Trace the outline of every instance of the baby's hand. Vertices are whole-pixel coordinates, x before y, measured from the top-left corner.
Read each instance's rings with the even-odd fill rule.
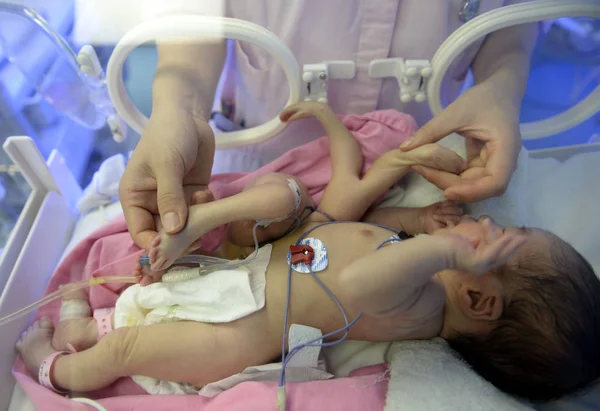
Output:
[[[525,236],[514,233],[503,232],[498,236],[493,232],[496,230],[487,230],[486,238],[481,240],[478,244],[474,244],[467,238],[455,233],[443,234],[451,243],[453,251],[453,257],[452,268],[478,275],[483,275],[492,269],[500,266],[506,263],[509,258],[526,240]]]
[[[280,114],[281,121],[285,122],[289,122],[305,118],[314,117],[319,117],[323,115],[335,115],[331,109],[327,104],[315,101],[301,101],[285,108]]]
[[[435,231],[442,228],[451,228],[458,224],[464,212],[457,202],[453,201],[445,201],[430,205],[421,209],[420,218],[421,218],[422,230],[426,233],[431,234]]]

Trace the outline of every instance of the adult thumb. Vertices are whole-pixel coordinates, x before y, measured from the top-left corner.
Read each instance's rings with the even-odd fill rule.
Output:
[[[175,167],[171,167],[167,164],[164,168],[156,170],[157,190],[157,203],[163,229],[169,233],[176,233],[180,231],[186,223],[188,210],[187,203],[186,204],[182,182],[183,178],[182,173],[178,172]]]
[[[450,115],[448,113],[448,108],[436,116],[420,128],[411,138],[400,145],[400,149],[403,151],[408,151],[417,148],[426,144],[436,143],[448,135],[455,131],[456,126]]]

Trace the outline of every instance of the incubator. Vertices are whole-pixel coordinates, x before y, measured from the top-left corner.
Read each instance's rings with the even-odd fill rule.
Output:
[[[115,46],[105,72],[94,48],[86,45],[75,53],[67,40],[53,29],[42,15],[29,8],[13,4],[0,3],[0,55],[34,87],[36,98],[44,98],[61,113],[84,129],[95,130],[107,126],[115,142],[127,140],[128,128],[141,135],[149,120],[133,102],[124,84],[123,71],[130,53],[145,44],[167,39],[227,38],[255,45],[271,55],[283,70],[289,88],[288,105],[303,99],[327,101],[330,81],[351,81],[357,75],[357,66],[353,60],[323,60],[300,66],[289,47],[265,27],[242,20],[220,17],[173,15],[141,23],[125,34]],[[39,142],[26,137],[10,137],[4,144],[4,150],[19,170],[22,182],[22,210],[18,219],[6,198],[5,186],[0,186],[0,219],[17,220],[0,257],[0,319],[40,299],[46,281],[59,261],[91,230],[83,226],[87,216],[79,216],[75,206],[83,193],[60,150],[54,150],[44,159],[38,150]],[[600,4],[594,1],[537,0],[528,3],[500,8],[477,16],[478,1],[465,1],[459,15],[465,23],[450,35],[430,60],[407,57],[371,60],[367,69],[371,79],[394,78],[400,102],[427,105],[434,115],[445,109],[441,97],[442,84],[452,63],[479,39],[499,29],[530,22],[546,21],[549,36],[556,25],[572,33],[571,44],[576,45],[579,56],[588,54],[597,59],[600,30],[594,30],[596,19],[600,19]],[[584,90],[591,90],[585,98],[559,110],[549,118],[533,118],[521,124],[522,139],[530,141],[559,134],[588,120],[600,111],[600,72],[593,71],[579,84],[581,96]],[[275,117],[260,125],[217,134],[217,149],[230,149],[268,141],[287,126]],[[43,51],[49,54],[52,64],[40,73],[27,60],[29,56],[21,52],[14,31],[17,27],[20,33],[38,32]],[[0,373],[0,408],[7,407],[14,384],[10,371],[14,356],[14,338],[4,338],[1,344]],[[18,335],[30,318],[24,317],[3,327],[7,335]],[[117,204],[101,209],[102,221],[120,214]],[[575,153],[599,150],[595,144],[576,146],[564,159]],[[542,150],[531,157],[562,156]],[[228,263],[222,259],[205,260],[206,265]],[[47,238],[60,238],[54,244],[47,244]],[[131,281],[131,277],[121,277],[120,281]],[[95,285],[80,283],[78,287]]]

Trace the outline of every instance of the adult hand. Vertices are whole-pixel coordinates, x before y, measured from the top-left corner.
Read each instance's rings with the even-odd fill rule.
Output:
[[[473,202],[503,194],[506,190],[517,164],[517,159],[521,146],[521,138],[519,128],[519,105],[513,97],[503,91],[501,83],[490,81],[485,81],[464,92],[459,98],[415,133],[412,138],[399,147],[406,152],[425,144],[437,142],[451,133],[455,132],[465,137],[468,167],[465,171],[458,175],[422,166],[415,166],[412,168],[429,181],[444,190],[444,194],[447,199],[465,202]]]
[[[129,230],[135,243],[143,249],[149,250],[153,239],[162,227],[169,233],[176,233],[186,225],[189,205],[212,201],[212,195],[207,189],[211,173],[215,147],[213,131],[205,120],[194,115],[183,107],[173,102],[154,107],[146,129],[131,157],[120,183],[119,190],[120,198]],[[192,244],[191,249],[199,248],[199,242]]]

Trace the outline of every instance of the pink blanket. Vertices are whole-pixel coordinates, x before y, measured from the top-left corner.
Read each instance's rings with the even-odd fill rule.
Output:
[[[194,396],[149,396],[130,379],[126,378],[118,381],[109,388],[88,394],[88,398],[95,398],[109,410],[169,410],[173,409],[234,410],[267,410],[275,408],[276,385],[270,382],[245,382],[213,398]],[[101,276],[130,275],[136,260],[144,253],[131,240],[124,218],[120,217],[97,231],[78,244],[60,265],[52,277],[44,295],[56,290],[59,285]],[[289,383],[288,388],[288,410],[322,409],[367,410],[383,410],[387,381],[381,377],[386,366],[381,366],[358,370],[349,378],[301,383]],[[278,171],[296,175],[306,184],[317,202],[331,174],[327,138],[321,138],[289,152],[274,162],[251,174],[231,174],[214,176],[211,187],[217,198],[233,195],[240,191],[254,177],[269,172]],[[390,110],[359,116],[342,116],[343,121],[360,143],[365,161],[364,171],[370,167],[376,158],[391,148],[396,147],[417,129],[413,118]],[[88,410],[87,406],[76,404],[42,387],[28,375],[19,358],[14,369],[15,377],[38,409],[57,409]],[[89,301],[92,309],[112,307],[121,291],[128,285],[100,285],[89,289]],[[41,308],[37,314],[37,318],[46,315],[57,324],[60,307],[60,299]],[[215,249],[222,237],[223,230],[217,230],[210,234],[211,244],[203,243],[210,249]]]

